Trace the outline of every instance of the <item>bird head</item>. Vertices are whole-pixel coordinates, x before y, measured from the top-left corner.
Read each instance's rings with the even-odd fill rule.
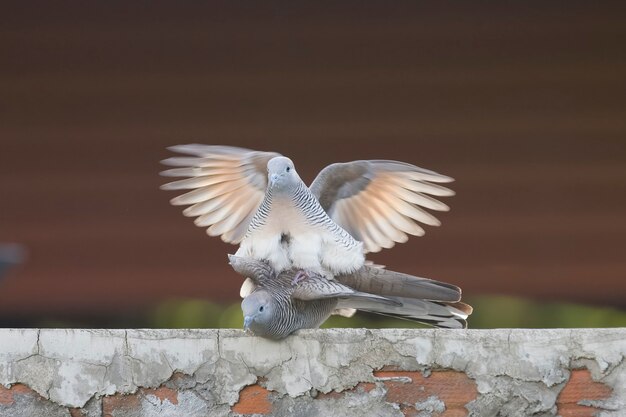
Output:
[[[301,180],[295,169],[293,162],[289,158],[280,156],[273,158],[269,161],[267,166],[268,176],[268,183],[270,188],[277,191],[288,190],[297,185]]]
[[[270,294],[264,290],[257,290],[242,300],[242,309],[244,317],[244,329],[251,332],[256,335],[264,337],[272,337],[270,326],[274,318],[274,301]]]

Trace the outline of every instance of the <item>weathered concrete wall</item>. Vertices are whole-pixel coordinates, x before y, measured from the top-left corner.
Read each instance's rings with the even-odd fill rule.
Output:
[[[279,343],[249,336],[238,330],[98,330],[0,329],[0,416],[95,417],[268,415],[291,416],[511,416],[545,415],[580,416],[626,416],[626,329],[524,330],[459,331],[390,329],[386,330],[343,329],[304,331]]]

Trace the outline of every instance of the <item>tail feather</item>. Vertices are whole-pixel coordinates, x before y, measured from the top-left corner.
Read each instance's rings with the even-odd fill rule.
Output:
[[[467,316],[471,315],[473,311],[473,307],[468,304],[458,301],[460,302],[450,303],[444,303],[447,305],[456,309],[460,311]]]
[[[447,303],[400,297],[386,297],[402,304],[398,306],[378,303],[374,301],[361,299],[340,300],[337,308],[354,308],[360,310],[407,320],[419,322],[437,327],[457,329],[466,328],[467,326],[466,318],[468,317],[467,306],[471,311],[471,307],[463,303]]]

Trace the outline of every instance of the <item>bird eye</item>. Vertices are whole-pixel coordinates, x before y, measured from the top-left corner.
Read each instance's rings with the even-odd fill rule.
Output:
[[[263,312],[264,310],[264,306],[260,306],[259,308],[259,312]]]
[[[287,167],[286,170],[288,172],[292,169],[289,167]]]

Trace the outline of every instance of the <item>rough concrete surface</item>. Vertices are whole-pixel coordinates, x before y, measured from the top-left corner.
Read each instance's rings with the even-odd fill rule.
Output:
[[[482,330],[337,329],[304,331],[278,342],[250,336],[238,330],[102,330],[2,329],[0,333],[0,416],[82,416],[86,417],[246,415],[423,416],[553,416],[626,416],[626,329]]]

